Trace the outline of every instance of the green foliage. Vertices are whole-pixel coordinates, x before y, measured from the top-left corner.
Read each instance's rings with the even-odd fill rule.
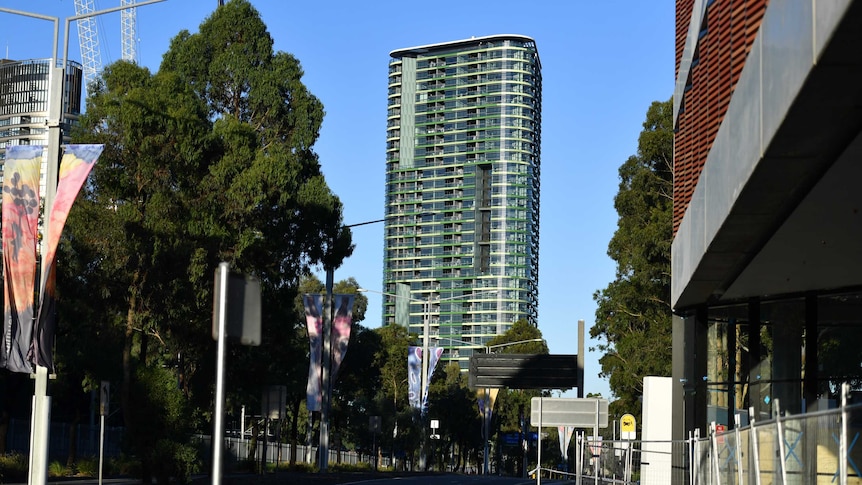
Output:
[[[672,101],[655,102],[649,107],[639,140],[637,155],[631,157],[619,168],[620,180],[619,191],[615,198],[615,207],[619,215],[618,227],[608,246],[608,255],[617,263],[616,278],[606,288],[595,293],[594,298],[598,304],[595,326],[589,331],[592,337],[603,341],[598,347],[602,369],[601,375],[608,378],[611,391],[619,399],[612,404],[612,413],[629,412],[640,417],[643,377],[650,375],[668,376],[671,370],[671,339],[670,266],[672,235],[672,164],[673,146]]]
[[[335,463],[330,465],[329,468],[333,473],[348,473],[365,472],[369,472],[373,471],[373,467],[371,463],[363,462],[355,464],[341,463]]]
[[[4,483],[26,482],[28,475],[29,461],[26,455],[15,453],[8,453],[10,454],[0,455],[0,480]]]
[[[176,385],[176,377],[169,369],[150,367],[141,367],[138,371],[131,397],[137,405],[130,412],[130,422],[132,427],[128,429],[129,446],[142,461],[145,472],[152,473],[160,482],[168,476],[180,481],[194,470],[197,462],[196,449],[187,442],[195,424],[189,417],[193,415],[190,411],[187,401]]]
[[[75,475],[83,477],[98,477],[98,472],[99,460],[97,456],[90,456],[78,460],[75,464]]]
[[[57,461],[51,461],[48,466],[48,476],[54,478],[62,477],[66,477],[72,475],[69,469],[63,464]]]
[[[197,454],[197,449],[192,445],[166,439],[161,439],[156,442],[151,454],[154,466],[153,473],[158,483],[174,483],[185,484],[190,483],[192,474],[198,472],[201,468],[201,464]]]
[[[182,32],[174,38],[157,73],[123,61],[107,67],[89,95],[86,112],[74,134],[75,143],[102,143],[106,147],[71,214],[60,250],[64,276],[57,280],[64,307],[58,331],[58,367],[72,377],[60,390],[74,396],[106,379],[115,383],[130,450],[139,456],[145,481],[154,472],[180,479],[195,467],[187,436],[193,427],[209,428],[215,355],[210,335],[213,272],[220,261],[227,261],[235,271],[256,276],[261,281],[263,308],[263,344],[254,351],[229,345],[228,413],[236,402],[253,405],[268,384],[283,384],[285,376],[291,376],[292,404],[299,402],[307,369],[307,342],[302,331],[302,313],[295,304],[300,278],[316,265],[337,267],[353,248],[349,229],[342,228],[342,205],[326,184],[314,146],[324,114],[322,104],[303,86],[300,62],[288,53],[272,51],[273,42],[260,16],[248,0],[233,0],[204,20],[197,33]],[[355,309],[358,322],[364,317],[366,301],[359,299]],[[105,352],[91,352],[96,345]]]
[[[538,341],[536,339],[542,339],[542,335],[538,328],[531,326],[526,319],[520,319],[508,330],[504,333],[497,336],[488,341],[486,345],[495,353],[521,354],[548,354],[549,350],[547,344],[544,340]]]

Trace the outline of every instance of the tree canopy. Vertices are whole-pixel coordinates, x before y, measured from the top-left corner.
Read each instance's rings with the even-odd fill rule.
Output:
[[[327,187],[314,146],[324,115],[322,103],[303,86],[300,62],[290,54],[272,51],[273,41],[259,15],[248,0],[232,0],[205,19],[197,33],[181,32],[174,38],[157,73],[124,61],[108,66],[88,96],[88,108],[74,134],[75,143],[104,143],[105,149],[70,216],[61,249],[61,261],[69,271],[57,281],[65,307],[58,331],[58,353],[74,356],[61,347],[74,344],[74,340],[62,341],[81,327],[63,315],[86,316],[94,331],[119,340],[122,350],[114,364],[86,368],[85,382],[119,378],[122,409],[133,450],[143,456],[146,478],[148,465],[160,465],[155,450],[166,448],[158,439],[172,439],[171,429],[181,429],[167,421],[161,431],[147,423],[144,394],[158,392],[160,402],[174,402],[171,393],[179,392],[196,407],[185,418],[190,425],[209,416],[215,350],[210,336],[213,276],[219,261],[227,261],[235,271],[255,276],[261,280],[263,308],[263,350],[273,359],[252,358],[247,349],[231,348],[229,358],[242,364],[231,367],[238,390],[259,396],[261,387],[281,381],[295,364],[283,347],[286,342],[297,344],[295,323],[303,318],[294,305],[300,278],[318,264],[334,268],[353,251],[349,230],[343,229],[341,200]],[[181,389],[164,386],[165,379],[152,369],[174,369]],[[120,376],[113,375],[112,369],[123,369]]]
[[[670,278],[672,231],[672,161],[673,147],[672,100],[651,103],[639,138],[637,154],[629,158],[619,169],[620,182],[619,191],[615,198],[615,207],[619,216],[617,229],[609,244],[608,254],[616,263],[616,278],[605,288],[596,292],[593,298],[597,301],[596,324],[590,331],[591,336],[602,341],[598,348],[603,354],[600,360],[602,377],[608,377],[611,391],[619,399],[611,405],[618,411],[640,415],[644,376],[669,376],[671,371],[671,333]]]

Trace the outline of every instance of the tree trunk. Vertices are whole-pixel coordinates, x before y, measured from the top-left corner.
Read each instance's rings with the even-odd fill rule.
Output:
[[[290,434],[289,433],[290,452],[289,463],[292,468],[295,464],[297,455],[298,433],[298,421],[300,405],[300,400],[294,400],[291,404],[292,410],[292,414]]]

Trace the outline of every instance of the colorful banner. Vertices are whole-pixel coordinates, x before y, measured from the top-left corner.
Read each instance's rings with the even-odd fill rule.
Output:
[[[50,210],[46,252],[44,259],[45,264],[41,271],[43,275],[38,316],[34,330],[34,334],[28,357],[34,364],[48,368],[53,372],[53,343],[56,325],[56,252],[60,237],[72,205],[85,181],[103,150],[104,145],[67,145],[60,165],[56,195]]]
[[[410,406],[419,409],[420,407],[420,394],[422,366],[422,347],[416,346],[409,346],[408,351],[408,358],[407,362],[408,368],[408,401]]]
[[[345,356],[349,342],[352,323],[352,311],[355,295],[348,294],[346,295],[334,295],[334,302],[336,310],[333,319],[331,338],[332,363],[331,382],[335,382],[341,363]]]
[[[310,347],[310,357],[309,372],[307,386],[307,408],[309,412],[321,410],[321,367],[322,345],[323,313],[322,315],[323,295],[315,294],[304,294],[302,299],[304,307],[306,319],[306,323]]]
[[[32,366],[25,357],[31,345],[35,308],[34,304],[36,264],[36,252],[39,210],[39,180],[43,146],[10,146],[6,148],[2,201],[2,244],[4,271],[4,320],[0,350],[0,366],[14,372],[32,373]]]
[[[422,414],[426,413],[428,408],[428,396],[431,378],[438,362],[444,350],[442,347],[429,347],[430,355],[430,360],[428,366],[427,382],[425,383],[425,387],[423,391],[422,406]]]
[[[558,426],[558,435],[560,444],[560,448],[562,456],[566,463],[568,459],[568,449],[574,430],[574,426]]]

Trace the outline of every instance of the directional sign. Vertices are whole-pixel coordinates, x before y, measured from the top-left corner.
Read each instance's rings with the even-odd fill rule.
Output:
[[[547,389],[567,389],[581,387],[579,362],[578,355],[520,354],[475,354],[470,358],[469,369],[469,385],[474,388]]]
[[[577,428],[593,428],[598,421],[598,427],[605,429],[608,425],[608,400],[599,398],[546,398],[532,397],[531,402],[531,425],[538,426],[540,422],[543,427],[564,426],[573,426]]]

